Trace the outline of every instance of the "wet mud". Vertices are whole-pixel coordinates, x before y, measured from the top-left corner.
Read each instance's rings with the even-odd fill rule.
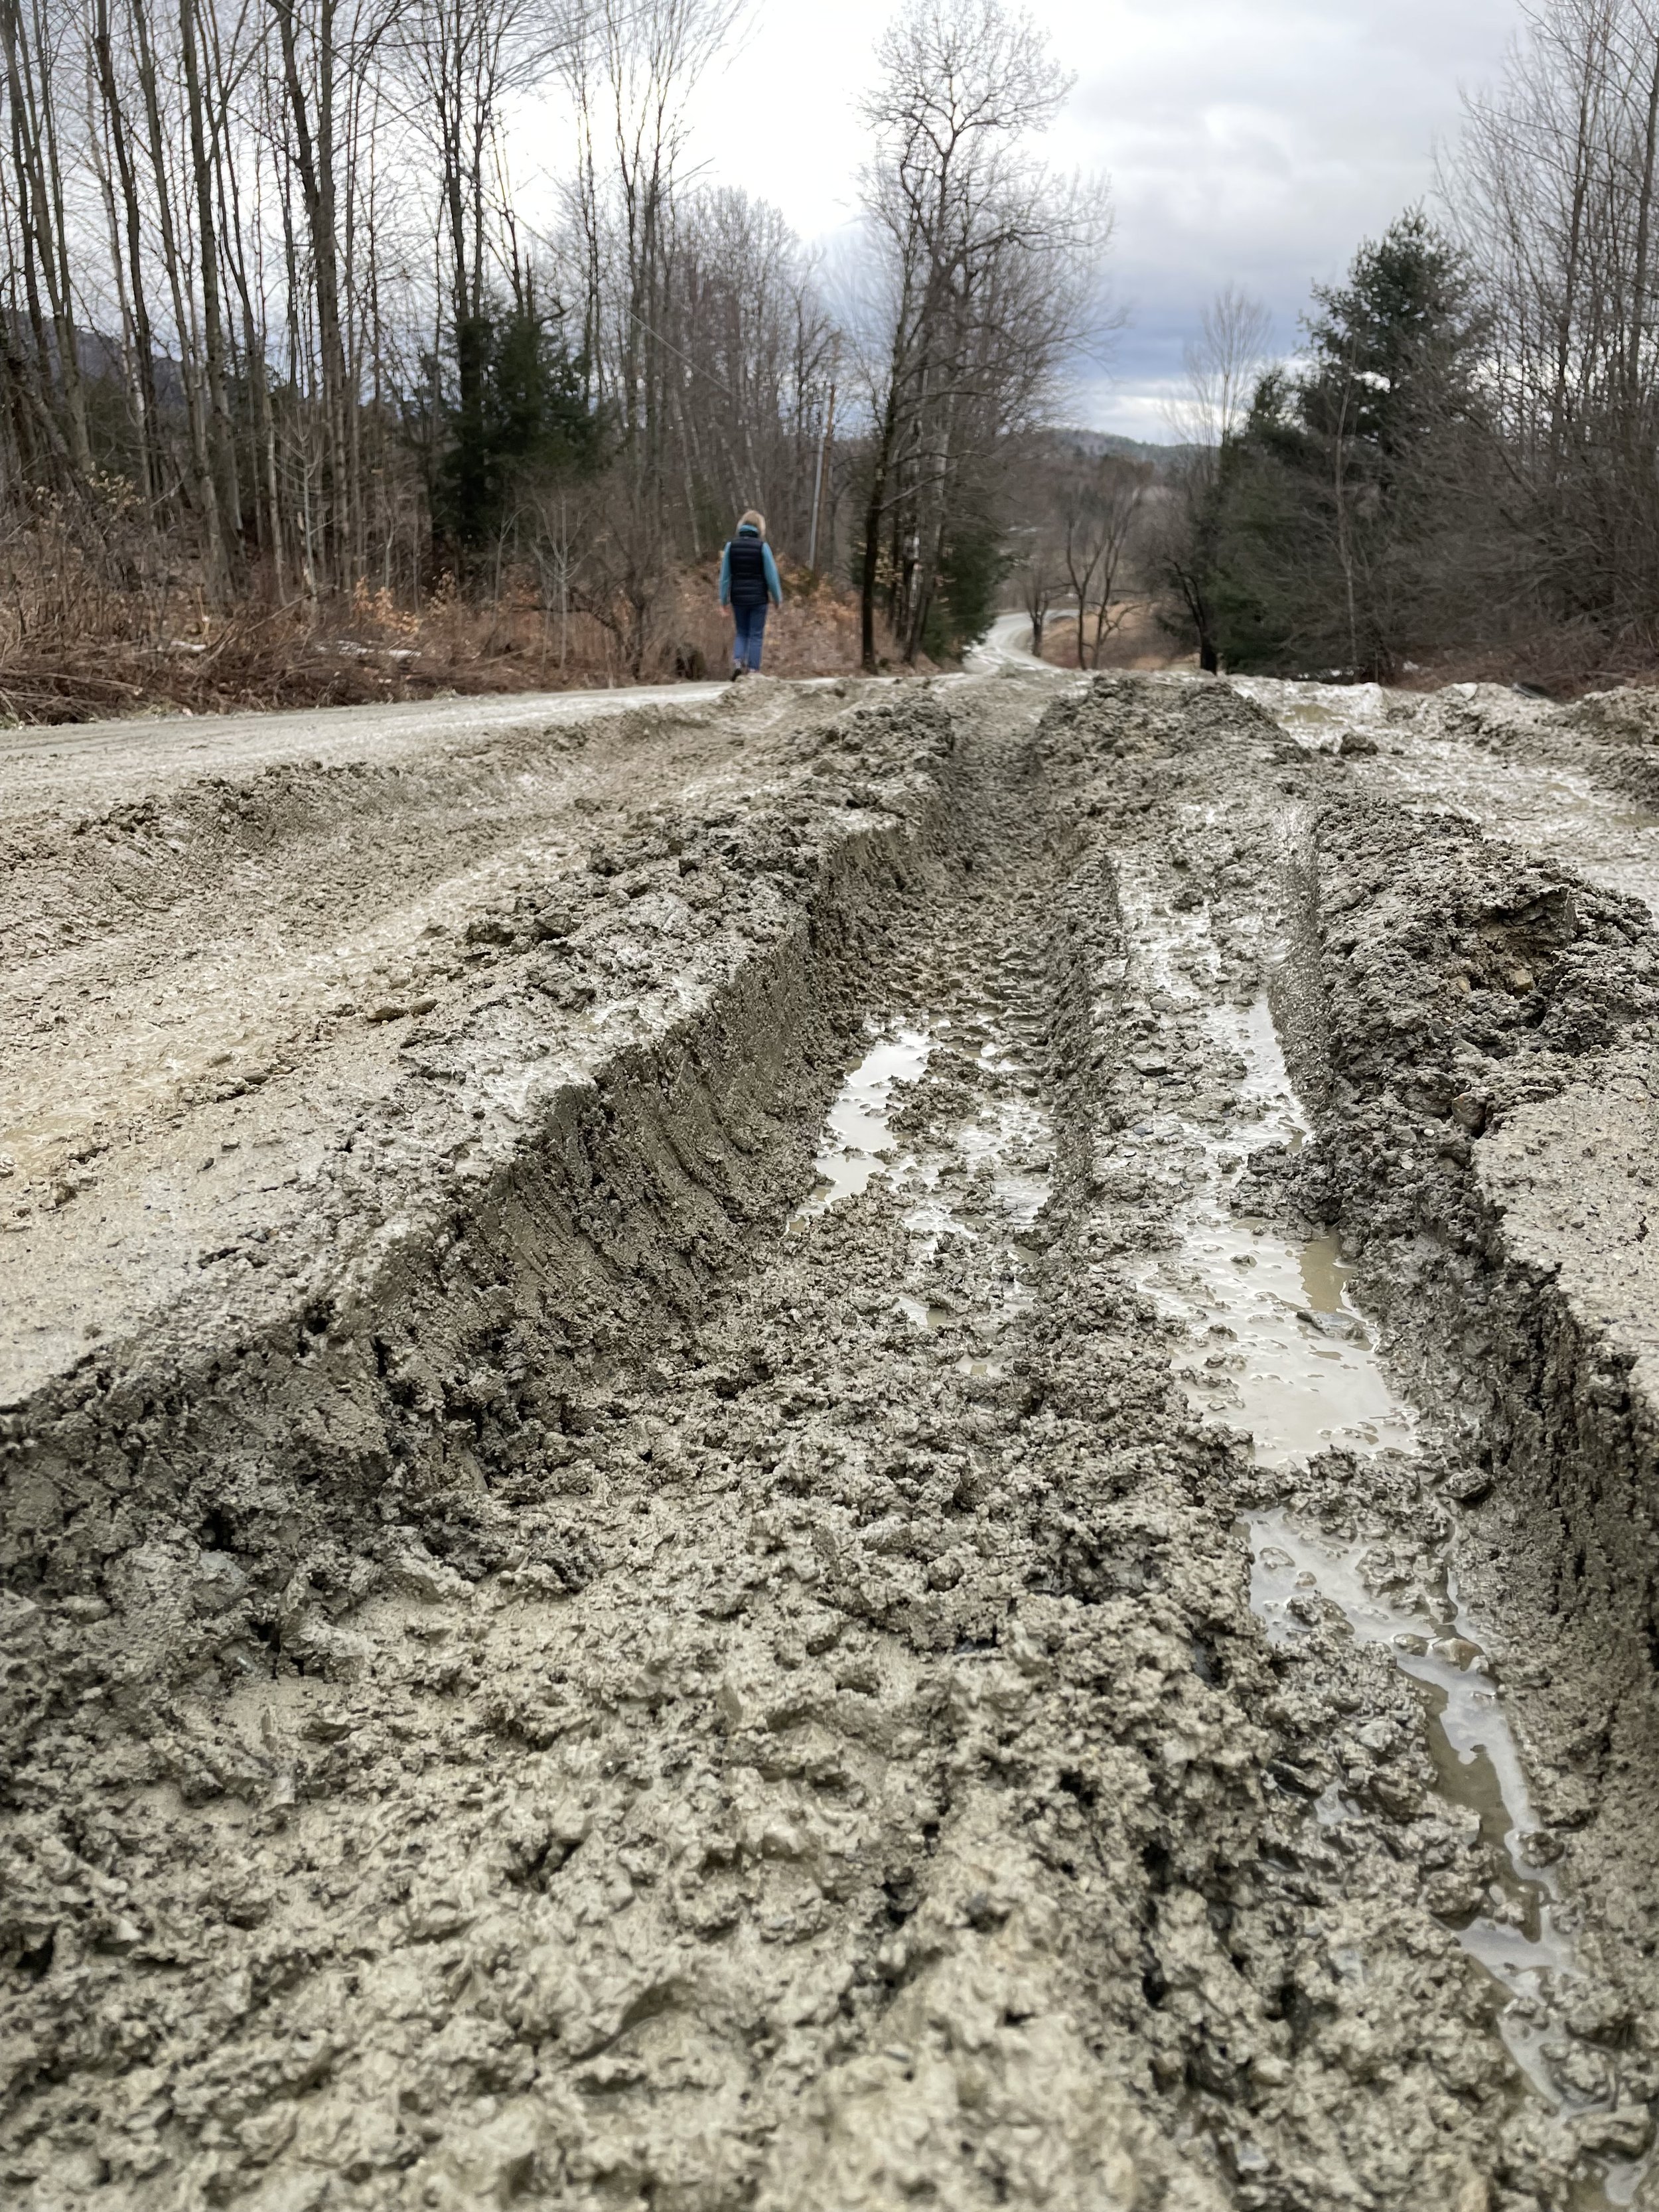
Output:
[[[191,865],[139,823],[155,890],[120,913],[71,806],[44,780],[12,826],[58,904],[19,981],[45,1012],[15,1101],[0,1641],[9,1718],[0,1839],[0,2190],[21,2208],[567,2207],[716,2212],[1018,2205],[1205,2212],[1572,2212],[1659,2201],[1650,2153],[1659,2063],[1650,1383],[1644,1201],[1656,971],[1632,738],[1504,708],[1470,734],[1468,708],[1183,680],[1067,678],[1002,673],[829,697],[775,687],[552,741],[518,730],[376,787],[387,854],[341,868],[362,819],[297,770],[269,816],[264,879],[187,774],[166,799]],[[137,1105],[112,1073],[82,1159],[46,1121],[125,1025]],[[210,1076],[233,968],[259,1080]],[[391,1011],[337,997],[379,946]],[[1568,777],[1594,836],[1558,852]]]

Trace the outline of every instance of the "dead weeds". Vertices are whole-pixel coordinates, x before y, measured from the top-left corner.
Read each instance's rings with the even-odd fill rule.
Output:
[[[632,653],[625,627],[578,607],[550,608],[513,584],[483,603],[443,585],[416,609],[363,583],[343,602],[247,605],[227,616],[211,615],[184,596],[159,605],[152,596],[103,594],[23,608],[14,599],[10,620],[0,626],[0,717],[16,724],[55,724],[155,714],[219,714],[701,679],[724,676],[730,665],[730,617],[719,607],[713,566],[675,579],[653,611],[642,653]],[[828,580],[786,571],[786,603],[768,624],[765,666],[781,677],[850,673],[859,664],[857,602]]]

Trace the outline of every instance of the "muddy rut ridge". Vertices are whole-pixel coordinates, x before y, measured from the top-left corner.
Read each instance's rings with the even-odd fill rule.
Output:
[[[1658,1236],[1650,1240],[1659,1084],[1659,710],[1634,691],[1561,708],[1486,686],[1422,696],[1178,677],[1068,678],[1003,656],[969,677],[354,718],[17,744],[3,763],[0,1410],[0,2202],[25,2212],[557,2205],[575,2211],[1579,2212],[1659,2203]]]

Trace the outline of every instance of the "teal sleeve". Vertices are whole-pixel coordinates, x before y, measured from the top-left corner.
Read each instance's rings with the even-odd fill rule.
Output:
[[[723,606],[729,605],[730,596],[730,568],[729,560],[730,548],[729,544],[722,550],[719,589],[720,604]]]
[[[781,605],[782,587],[770,545],[763,545],[765,577],[768,589],[775,605]]]

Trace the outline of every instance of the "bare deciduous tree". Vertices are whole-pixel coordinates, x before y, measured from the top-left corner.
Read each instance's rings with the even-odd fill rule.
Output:
[[[1159,495],[1153,528],[1153,559],[1190,627],[1202,669],[1213,673],[1220,665],[1215,592],[1225,471],[1230,443],[1240,428],[1262,368],[1271,331],[1271,318],[1264,307],[1231,285],[1224,287],[1201,314],[1199,337],[1184,350],[1188,393],[1170,409],[1170,424],[1180,450]]]
[[[878,86],[865,105],[876,149],[863,180],[875,287],[865,307],[862,356],[869,426],[860,590],[865,665],[875,665],[875,607],[882,583],[906,659],[916,658],[950,568],[959,600],[988,610],[996,530],[992,461],[1007,436],[1038,418],[1061,366],[1098,317],[1098,267],[1109,226],[1100,187],[1054,176],[1033,161],[1026,142],[1049,123],[1070,83],[1031,25],[994,0],[915,0],[886,32],[878,54]]]
[[[1109,452],[1076,469],[1067,480],[1060,501],[1066,575],[1075,605],[1078,666],[1098,668],[1103,650],[1118,619],[1113,613],[1115,594],[1146,494],[1150,471]]]
[[[1488,380],[1496,405],[1509,509],[1522,524],[1504,544],[1510,574],[1498,588],[1530,593],[1557,617],[1659,641],[1659,489],[1651,462],[1659,421],[1659,319],[1654,192],[1659,178],[1659,9],[1651,0],[1531,0],[1501,85],[1468,100],[1463,142],[1446,167],[1443,191],[1457,233],[1480,272],[1490,327]]]
[[[866,657],[874,659],[878,600],[908,658],[957,631],[1000,577],[1012,439],[1040,418],[1097,313],[1106,203],[1097,187],[1044,171],[1028,150],[1066,88],[1042,42],[996,0],[916,0],[890,28],[872,101],[863,318],[856,347],[828,305],[823,273],[774,210],[741,191],[708,189],[690,168],[688,101],[733,31],[742,0],[0,0],[0,551],[51,593],[93,579],[152,627],[255,602],[311,611],[445,592],[542,594],[547,651],[567,655],[573,622],[602,624],[625,672],[676,651],[687,564],[711,562],[738,510],[764,507],[786,548],[835,574],[862,507]]]

